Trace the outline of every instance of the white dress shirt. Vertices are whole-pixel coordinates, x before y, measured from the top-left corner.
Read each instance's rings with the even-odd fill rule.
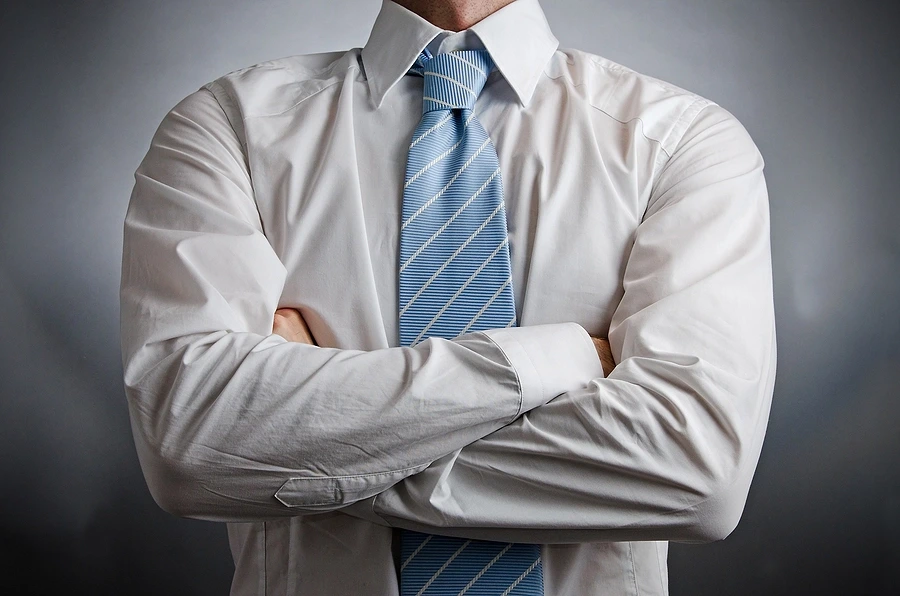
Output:
[[[385,0],[365,48],[280,59],[228,74],[187,97],[165,117],[139,170],[125,222],[121,299],[125,382],[137,450],[152,495],[173,514],[227,522],[236,568],[232,594],[397,595],[394,528],[403,527],[475,538],[542,543],[546,595],[667,594],[666,540],[703,541],[726,537],[739,519],[761,448],[773,389],[775,353],[767,196],[760,153],[738,120],[711,101],[588,53],[559,47],[536,0],[516,0],[463,32],[446,32],[392,2]],[[422,78],[404,74],[426,45],[434,52],[485,47],[497,63],[473,109],[498,149],[507,210],[515,300],[520,326],[398,348],[398,228],[408,144],[421,115]],[[320,347],[287,342],[271,330],[277,307],[299,308]],[[605,379],[589,336],[609,337],[617,368]]]

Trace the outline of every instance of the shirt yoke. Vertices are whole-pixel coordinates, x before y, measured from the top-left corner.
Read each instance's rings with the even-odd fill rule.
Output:
[[[590,105],[610,118],[623,123],[637,122],[642,135],[650,141],[658,144],[666,156],[671,156],[689,125],[704,108],[716,104],[710,100],[667,82],[638,72],[598,55],[571,48],[559,48],[544,70],[545,76],[557,82],[562,82],[585,99]],[[244,122],[249,119],[283,114],[324,89],[347,79],[349,69],[362,79],[366,78],[361,67],[361,48],[343,51],[298,55],[264,62],[229,73],[203,86],[215,95],[244,144]]]
[[[355,69],[359,72],[359,47],[350,50],[291,56],[261,63],[228,73],[202,86],[211,92],[221,104],[242,142],[245,138],[243,122],[249,119],[283,114],[317,93],[345,79],[348,70]]]
[[[642,134],[649,140],[658,144],[667,156],[671,156],[688,126],[704,108],[716,104],[710,100],[672,84],[638,72],[598,55],[571,48],[560,48],[545,70],[545,75],[552,79],[563,80],[579,92],[589,104],[610,118],[623,123],[638,122]]]

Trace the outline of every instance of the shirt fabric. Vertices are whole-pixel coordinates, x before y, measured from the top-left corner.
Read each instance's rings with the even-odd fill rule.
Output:
[[[137,451],[152,495],[172,514],[226,522],[236,568],[232,594],[397,595],[394,527],[475,538],[542,543],[546,595],[667,594],[666,540],[705,541],[726,537],[740,517],[762,444],[773,390],[775,351],[767,198],[762,158],[747,132],[730,113],[704,98],[583,51],[559,48],[537,0],[516,0],[463,32],[444,31],[389,0],[385,0],[364,48],[269,61],[222,77],[187,97],[164,118],[138,171],[125,223],[121,295],[125,383]],[[487,48],[496,65],[473,109],[499,153],[507,213],[515,303],[520,326],[398,347],[397,257],[403,181],[409,142],[422,113],[422,78],[404,75],[426,45],[432,52]],[[280,307],[299,308],[320,347],[288,342],[272,332],[273,312]],[[617,366],[605,379],[589,335],[609,338]]]

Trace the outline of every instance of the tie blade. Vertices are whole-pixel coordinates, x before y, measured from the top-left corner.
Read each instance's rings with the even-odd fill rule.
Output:
[[[464,51],[420,60],[418,72],[424,76],[424,115],[411,140],[405,181],[400,236],[399,290],[401,345],[413,345],[430,337],[452,338],[471,331],[512,326],[516,323],[502,182],[495,148],[471,109],[493,65],[486,51]],[[541,595],[543,591],[539,546],[463,540],[401,531],[401,596],[427,594],[474,595]]]

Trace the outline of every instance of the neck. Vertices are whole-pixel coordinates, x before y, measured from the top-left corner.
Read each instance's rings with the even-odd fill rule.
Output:
[[[515,0],[393,0],[398,4],[417,14],[443,30],[460,31],[467,29],[494,12],[514,1]]]

